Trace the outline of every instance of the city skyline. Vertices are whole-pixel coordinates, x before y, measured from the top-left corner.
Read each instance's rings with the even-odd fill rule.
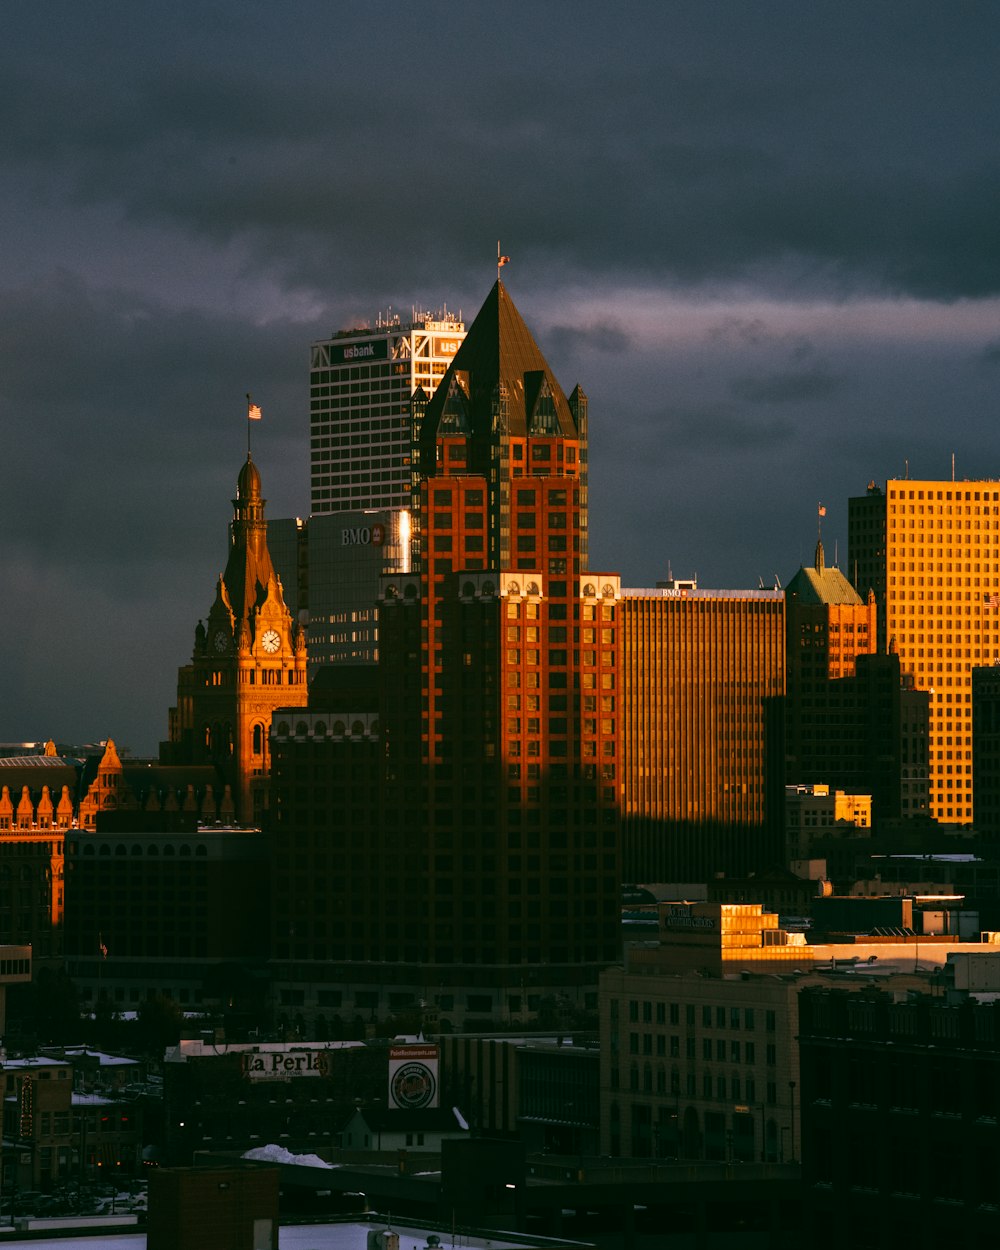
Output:
[[[557,375],[591,397],[591,560],[638,588],[674,572],[716,589],[785,583],[813,554],[817,503],[824,503],[827,558],[846,564],[847,498],[891,477],[950,478],[1000,477],[989,439],[1000,379],[1000,265],[992,214],[998,171],[992,146],[994,5],[889,5],[851,11],[778,2],[634,5],[612,26],[603,6],[506,6],[499,18],[432,5],[331,22],[327,6],[178,6],[153,12],[115,3],[93,13],[59,3],[11,17],[3,52],[7,125],[0,207],[7,240],[0,363],[8,462],[1,507],[3,577],[20,609],[6,651],[0,739],[115,740],[142,753],[165,737],[175,669],[190,656],[192,622],[209,611],[205,592],[224,565],[232,486],[245,453],[244,392],[264,408],[253,438],[271,518],[308,513],[309,344],[394,306],[405,317],[413,305],[473,314],[492,284],[497,236],[512,259],[503,276]]]

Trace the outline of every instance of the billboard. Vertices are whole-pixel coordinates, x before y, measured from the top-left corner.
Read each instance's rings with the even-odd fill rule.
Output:
[[[330,1058],[328,1050],[314,1051],[272,1051],[250,1052],[241,1055],[242,1076],[251,1081],[287,1081],[300,1077],[316,1077],[328,1075]]]
[[[438,1049],[436,1045],[417,1044],[391,1047],[389,1052],[387,1105],[389,1109],[419,1110],[439,1107],[438,1058]]]

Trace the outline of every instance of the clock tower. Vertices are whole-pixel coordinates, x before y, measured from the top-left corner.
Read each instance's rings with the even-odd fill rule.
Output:
[[[306,638],[302,627],[292,619],[268,550],[260,474],[249,453],[238,477],[228,559],[205,623],[197,623],[192,661],[179,671],[177,707],[171,712],[171,758],[197,764],[214,764],[231,787],[241,821],[259,824],[265,807],[270,766],[268,737],[274,709],[308,704]]]

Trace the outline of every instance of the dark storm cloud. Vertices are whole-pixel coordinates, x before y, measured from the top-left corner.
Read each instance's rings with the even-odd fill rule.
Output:
[[[650,413],[645,419],[631,416],[627,426],[629,455],[641,458],[644,450],[666,452],[671,458],[683,452],[698,457],[711,457],[721,453],[766,451],[777,446],[786,446],[795,435],[795,425],[787,419],[774,417],[762,418],[759,413],[745,414],[733,406],[719,405],[706,405],[695,408],[674,408],[665,412]]]
[[[97,553],[108,576],[128,565],[130,578],[154,576],[154,562],[176,556],[179,538],[185,548],[203,524],[224,532],[226,478],[234,478],[245,449],[245,392],[256,378],[267,378],[270,421],[258,437],[273,449],[282,435],[281,409],[299,412],[304,403],[301,327],[271,325],[267,329],[194,311],[174,313],[150,297],[96,289],[63,272],[36,288],[4,291],[0,300],[0,395],[7,432],[7,454],[20,471],[7,475],[0,511],[6,543],[30,560],[43,554],[51,568],[78,562],[80,546]],[[297,481],[303,483],[306,459],[300,442]]]
[[[945,475],[951,456],[981,472],[996,413],[996,327],[944,327],[942,304],[963,316],[1000,288],[995,54],[1000,14],[993,3],[876,5],[660,0],[614,11],[599,3],[342,7],[316,1],[149,5],[113,0],[94,7],[53,0],[9,9],[0,48],[0,220],[5,246],[0,296],[0,415],[6,435],[0,573],[13,601],[32,610],[4,676],[0,737],[116,734],[147,750],[163,731],[174,680],[223,563],[235,476],[245,453],[244,392],[253,391],[266,416],[254,439],[271,517],[305,512],[308,498],[307,344],[388,304],[463,305],[470,318],[492,281],[496,237],[513,257],[508,286],[567,390],[578,380],[591,398],[591,540],[595,561],[645,585],[667,569],[701,572],[704,585],[750,585],[811,555],[817,496],[829,503],[832,540],[848,495],[893,471]],[[858,294],[884,299],[883,324],[850,325]],[[802,314],[777,316],[782,300]]]
[[[799,403],[830,396],[843,387],[843,380],[824,372],[812,372],[773,374],[765,376],[736,378],[731,384],[731,390],[734,397],[755,404],[776,404]]]
[[[482,271],[488,225],[467,207],[488,200],[494,229],[517,242],[520,260],[538,270],[699,282],[751,274],[848,291],[869,286],[952,298],[1000,290],[1000,250],[994,246],[1000,172],[987,118],[997,119],[992,68],[984,50],[1000,30],[1000,16],[992,5],[908,5],[905,33],[892,4],[845,11],[832,6],[709,4],[636,5],[625,22],[611,23],[603,5],[514,7],[496,20],[516,32],[517,56],[488,53],[482,13],[429,5],[380,13],[387,40],[372,40],[368,22],[332,20],[327,6],[304,4],[279,22],[256,8],[249,23],[234,21],[225,50],[195,37],[218,20],[184,4],[148,33],[132,20],[111,74],[100,16],[68,17],[65,59],[15,58],[4,88],[10,145],[20,169],[57,180],[82,203],[116,203],[125,218],[220,241],[241,239],[288,281],[308,288],[337,271],[356,284],[406,267],[420,281],[438,272],[442,262]],[[254,40],[274,40],[276,55],[250,49]],[[164,54],[179,39],[187,57]]]
[[[989,365],[1000,364],[1000,342],[996,342],[988,345],[982,350],[979,359],[984,363]]]
[[[550,326],[545,332],[546,347],[561,354],[578,356],[584,353],[593,352],[620,354],[629,350],[632,345],[632,338],[619,322],[612,321],[601,324],[563,325]]]

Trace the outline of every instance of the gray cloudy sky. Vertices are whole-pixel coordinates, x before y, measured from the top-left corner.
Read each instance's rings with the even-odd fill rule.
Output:
[[[696,571],[703,586],[745,586],[791,574],[813,551],[817,502],[828,505],[824,537],[846,562],[846,499],[873,478],[951,475],[1000,477],[995,429],[1000,389],[1000,172],[997,92],[1000,7],[983,3],[668,0],[612,6],[585,1],[490,5],[175,0],[7,6],[0,52],[0,419],[4,433],[0,563],[8,602],[0,687],[0,740],[114,738],[136,752],[153,750],[224,556],[233,487],[245,450],[244,393],[251,389],[266,413],[254,444],[272,517],[308,510],[308,343],[389,305],[461,308],[471,318],[493,282],[496,238],[513,258],[504,280],[567,391],[579,381],[591,397],[592,561],[637,585]]]

